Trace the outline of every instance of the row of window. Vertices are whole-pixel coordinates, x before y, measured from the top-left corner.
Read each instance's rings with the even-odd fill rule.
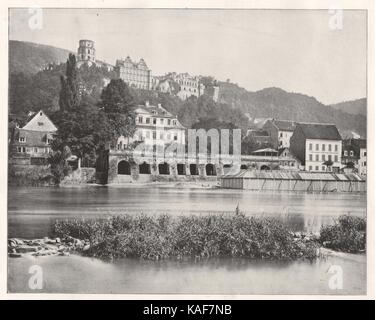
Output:
[[[156,118],[152,118],[140,116],[138,116],[138,124],[143,124],[143,123],[147,124],[151,124],[152,123],[154,125],[160,124],[161,125],[176,126],[177,124],[177,120],[173,119]]]
[[[22,143],[26,143],[26,137],[19,137],[19,142]],[[46,143],[49,144],[52,142],[52,139],[48,138],[47,139]]]
[[[50,153],[51,151],[51,149],[47,147],[45,148],[40,148],[36,147],[32,148],[28,148],[20,146],[18,147],[17,148],[17,152],[24,153],[28,152],[29,153]]]
[[[346,156],[350,155],[352,158],[354,156],[354,152],[352,149],[348,154],[348,152],[346,149],[344,152],[344,156]],[[367,153],[365,150],[363,153],[364,158],[366,156],[367,154]]]
[[[198,85],[198,83],[196,82],[186,81],[182,80],[178,80],[177,82],[182,85],[194,87],[197,87]]]
[[[180,88],[180,91],[187,91],[197,93],[197,89],[193,89],[185,87]]]
[[[159,134],[158,135],[156,131],[152,131],[152,139],[158,139],[162,140],[166,138],[166,140],[170,141],[172,140],[177,141],[178,139],[178,135],[176,134],[167,133],[163,132],[159,132]],[[144,131],[140,130],[138,134],[139,134],[139,137],[143,137],[149,139],[151,138],[151,131]]]
[[[325,154],[324,154],[320,156],[321,155],[317,154],[315,156],[315,160],[312,159],[314,159],[313,154],[309,154],[309,161],[323,161],[323,162],[327,160],[332,161],[332,155],[328,155],[328,157],[327,158]],[[334,162],[338,162],[338,155],[335,155],[334,158]]]
[[[315,146],[315,151],[319,151],[320,149],[320,144],[318,143],[316,143]],[[321,151],[326,151],[326,144],[323,143],[322,145],[321,143]],[[334,151],[337,152],[338,152],[338,144],[334,144]],[[313,143],[309,143],[309,150],[312,151],[313,149]],[[328,144],[327,147],[328,145],[328,151],[332,151],[332,144]]]
[[[315,169],[313,169],[313,166],[309,166],[309,171],[328,171],[332,171],[331,167],[321,166],[321,170],[320,170],[320,166],[315,166]]]

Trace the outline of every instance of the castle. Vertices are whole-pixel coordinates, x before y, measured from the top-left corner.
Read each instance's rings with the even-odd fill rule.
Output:
[[[91,40],[83,39],[79,41],[79,46],[77,52],[77,66],[79,67],[86,63],[89,66],[94,65],[104,67],[111,71],[114,70],[116,73],[118,78],[121,79],[131,87],[139,89],[160,91],[165,93],[176,94],[180,99],[185,100],[190,96],[194,96],[198,97],[203,94],[205,87],[200,81],[200,77],[192,76],[187,73],[169,73],[164,76],[152,76],[152,72],[142,57],[137,63],[128,56],[122,59],[118,59],[115,66],[109,64],[96,59],[95,43]]]

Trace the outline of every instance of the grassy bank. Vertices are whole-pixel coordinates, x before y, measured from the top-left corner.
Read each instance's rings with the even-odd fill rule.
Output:
[[[241,214],[232,215],[218,214],[206,216],[183,216],[173,217],[169,215],[151,216],[141,214],[137,215],[132,215],[115,216],[105,219],[92,219],[88,220],[76,219],[61,221],[57,221],[54,226],[54,235],[62,238],[71,237],[90,242],[90,248],[84,252],[90,256],[104,258],[137,257],[156,260],[160,259],[190,257],[196,258],[213,257],[240,257],[282,260],[294,260],[299,258],[314,259],[317,254],[318,243],[314,240],[301,237],[297,238],[281,223],[275,219],[267,218],[248,217]]]

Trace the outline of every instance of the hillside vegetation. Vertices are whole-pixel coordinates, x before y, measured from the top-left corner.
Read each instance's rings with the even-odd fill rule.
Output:
[[[216,81],[211,77],[204,77],[202,80],[207,89],[206,94],[199,98],[191,97],[185,101],[180,100],[177,96],[151,91],[131,89],[131,93],[137,103],[141,104],[148,100],[152,104],[160,103],[169,111],[177,115],[182,123],[187,127],[196,127],[197,123],[206,124],[214,122],[200,120],[214,119],[222,123],[232,123],[235,127],[246,129],[253,124],[246,115],[250,116],[251,120],[258,118],[275,118],[305,122],[335,123],[341,131],[355,131],[365,138],[366,134],[366,115],[361,111],[357,115],[355,110],[362,110],[366,104],[366,98],[329,106],[322,104],[314,98],[300,93],[287,92],[279,88],[266,88],[255,92],[251,92],[232,83]],[[9,107],[10,113],[16,117],[25,117],[29,111],[34,111],[42,109],[49,113],[57,110],[60,87],[60,78],[65,72],[65,64],[69,51],[48,46],[16,41],[10,41],[10,74]],[[108,80],[115,78],[115,74],[102,68],[90,67],[92,68],[82,67],[78,72],[85,91],[84,94],[89,95],[91,99],[98,101],[103,87]],[[219,98],[217,102],[212,101],[213,85],[219,86]],[[54,64],[45,70],[40,70],[50,63]]]

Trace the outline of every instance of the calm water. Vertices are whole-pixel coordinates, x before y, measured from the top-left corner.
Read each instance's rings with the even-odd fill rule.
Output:
[[[26,238],[43,237],[50,231],[51,225],[56,219],[75,217],[88,217],[115,214],[142,212],[153,214],[164,213],[177,214],[206,214],[220,212],[234,212],[237,204],[242,212],[251,215],[277,216],[285,220],[290,227],[296,230],[318,231],[322,224],[332,223],[333,219],[342,214],[350,214],[360,216],[366,216],[366,196],[362,194],[339,194],[333,193],[321,194],[277,192],[256,192],[244,190],[198,189],[186,189],[159,187],[111,187],[89,186],[90,187],[54,188],[10,188],[8,192],[8,205],[9,237],[22,237]]]
[[[333,256],[311,263],[304,261],[286,263],[240,259],[213,259],[202,261],[144,261],[137,259],[123,259],[110,263],[94,259],[76,256],[66,257],[28,257],[8,259],[8,291],[13,292],[30,292],[28,285],[29,274],[28,270],[31,265],[38,264],[43,268],[44,282],[43,292],[68,293],[149,293],[222,294],[364,294],[366,290],[366,255],[346,255]],[[54,220],[58,218],[104,216],[102,215],[143,212],[153,214],[163,213],[180,214],[205,214],[221,212],[233,213],[237,205],[244,212],[249,215],[277,216],[295,230],[304,230],[317,231],[323,223],[331,223],[335,217],[348,213],[359,216],[366,216],[366,196],[357,194],[325,194],[256,192],[237,190],[214,190],[169,188],[152,186],[144,187],[108,187],[90,186],[81,188],[9,188],[8,205],[9,236],[26,238],[43,237],[48,233]],[[343,269],[344,281],[342,290],[331,290],[328,285],[331,275],[329,271],[332,265],[338,265]]]

